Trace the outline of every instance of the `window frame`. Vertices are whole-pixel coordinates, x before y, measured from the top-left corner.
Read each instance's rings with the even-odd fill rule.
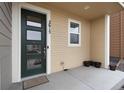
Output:
[[[80,47],[81,45],[81,22],[77,20],[71,19],[69,17],[68,22],[68,47]],[[79,43],[78,44],[74,44],[70,42],[70,38],[71,40],[70,36],[71,32],[70,31],[70,26],[71,22],[79,24],[79,34],[78,32],[79,36]],[[77,34],[77,33],[76,32],[76,34]]]

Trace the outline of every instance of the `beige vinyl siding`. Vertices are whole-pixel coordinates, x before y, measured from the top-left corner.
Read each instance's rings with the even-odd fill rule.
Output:
[[[85,20],[81,17],[80,17],[75,14],[70,13],[56,8],[44,5],[39,5],[39,6],[50,10],[51,12],[51,64],[52,72],[62,71],[62,65],[61,67],[60,62],[64,62],[65,63],[65,67],[69,69],[69,68],[73,68],[76,67],[81,66],[83,61],[85,60],[89,60],[90,58],[90,27],[90,22],[86,20]],[[81,21],[81,47],[68,47],[68,18],[70,18],[76,20]],[[34,2],[33,4],[35,4]]]
[[[11,34],[12,35],[11,27],[12,23],[11,25],[12,17],[11,19],[12,13],[12,9],[11,11],[12,4],[10,3],[2,3],[1,1],[0,6],[0,72],[1,70],[0,77],[0,85],[1,83],[0,87],[3,89],[7,89],[11,83],[11,38],[12,40],[11,36],[12,38]]]
[[[102,62],[102,66],[104,66],[105,58],[105,17],[101,17],[101,18],[96,19],[91,22],[91,46],[90,44],[91,51],[90,53],[91,55],[90,54],[91,60],[96,61]]]
[[[90,41],[89,39],[90,35],[89,37],[90,30],[87,28],[91,28],[90,27],[89,23],[84,21],[84,20],[77,18],[79,17],[74,17],[70,14],[71,15],[60,12],[62,11],[55,12],[57,11],[52,11],[52,18],[51,16],[52,27],[51,32],[52,30],[51,36],[52,34],[52,43],[51,41],[52,47],[52,72],[54,72],[62,70],[62,68],[60,64],[61,61],[65,62],[65,67],[68,68],[73,68],[81,65],[83,60],[88,60],[89,58],[89,41]],[[81,25],[82,23],[81,28],[82,26],[81,34],[81,38],[82,44],[81,42],[81,47],[68,47],[68,18],[76,19],[82,22]]]

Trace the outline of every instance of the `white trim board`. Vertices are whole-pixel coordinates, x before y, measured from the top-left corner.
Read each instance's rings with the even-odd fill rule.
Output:
[[[21,8],[22,8],[34,11],[39,13],[46,14],[47,18],[47,46],[49,46],[49,48],[47,50],[47,61],[46,59],[47,65],[47,70],[46,74],[50,74],[51,72],[51,34],[49,33],[50,31],[49,22],[51,18],[51,16],[50,18],[51,14],[49,10],[39,7],[26,3],[12,3],[12,82],[18,82],[22,81],[21,74]],[[34,77],[33,75],[32,78]]]

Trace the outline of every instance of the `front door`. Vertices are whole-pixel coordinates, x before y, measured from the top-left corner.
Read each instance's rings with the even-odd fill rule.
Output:
[[[25,77],[34,75],[44,73],[46,73],[46,15],[44,14],[39,13],[23,9],[21,9],[21,77]]]

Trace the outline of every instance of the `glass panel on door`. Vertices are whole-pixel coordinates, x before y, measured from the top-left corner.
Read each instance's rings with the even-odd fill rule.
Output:
[[[41,54],[41,45],[26,45],[27,49],[27,55],[37,54]]]
[[[27,30],[27,40],[41,40],[41,32],[37,31]]]
[[[41,66],[41,59],[36,58],[32,58],[28,57],[27,60],[27,69],[29,70],[34,69],[41,68],[42,64]]]

